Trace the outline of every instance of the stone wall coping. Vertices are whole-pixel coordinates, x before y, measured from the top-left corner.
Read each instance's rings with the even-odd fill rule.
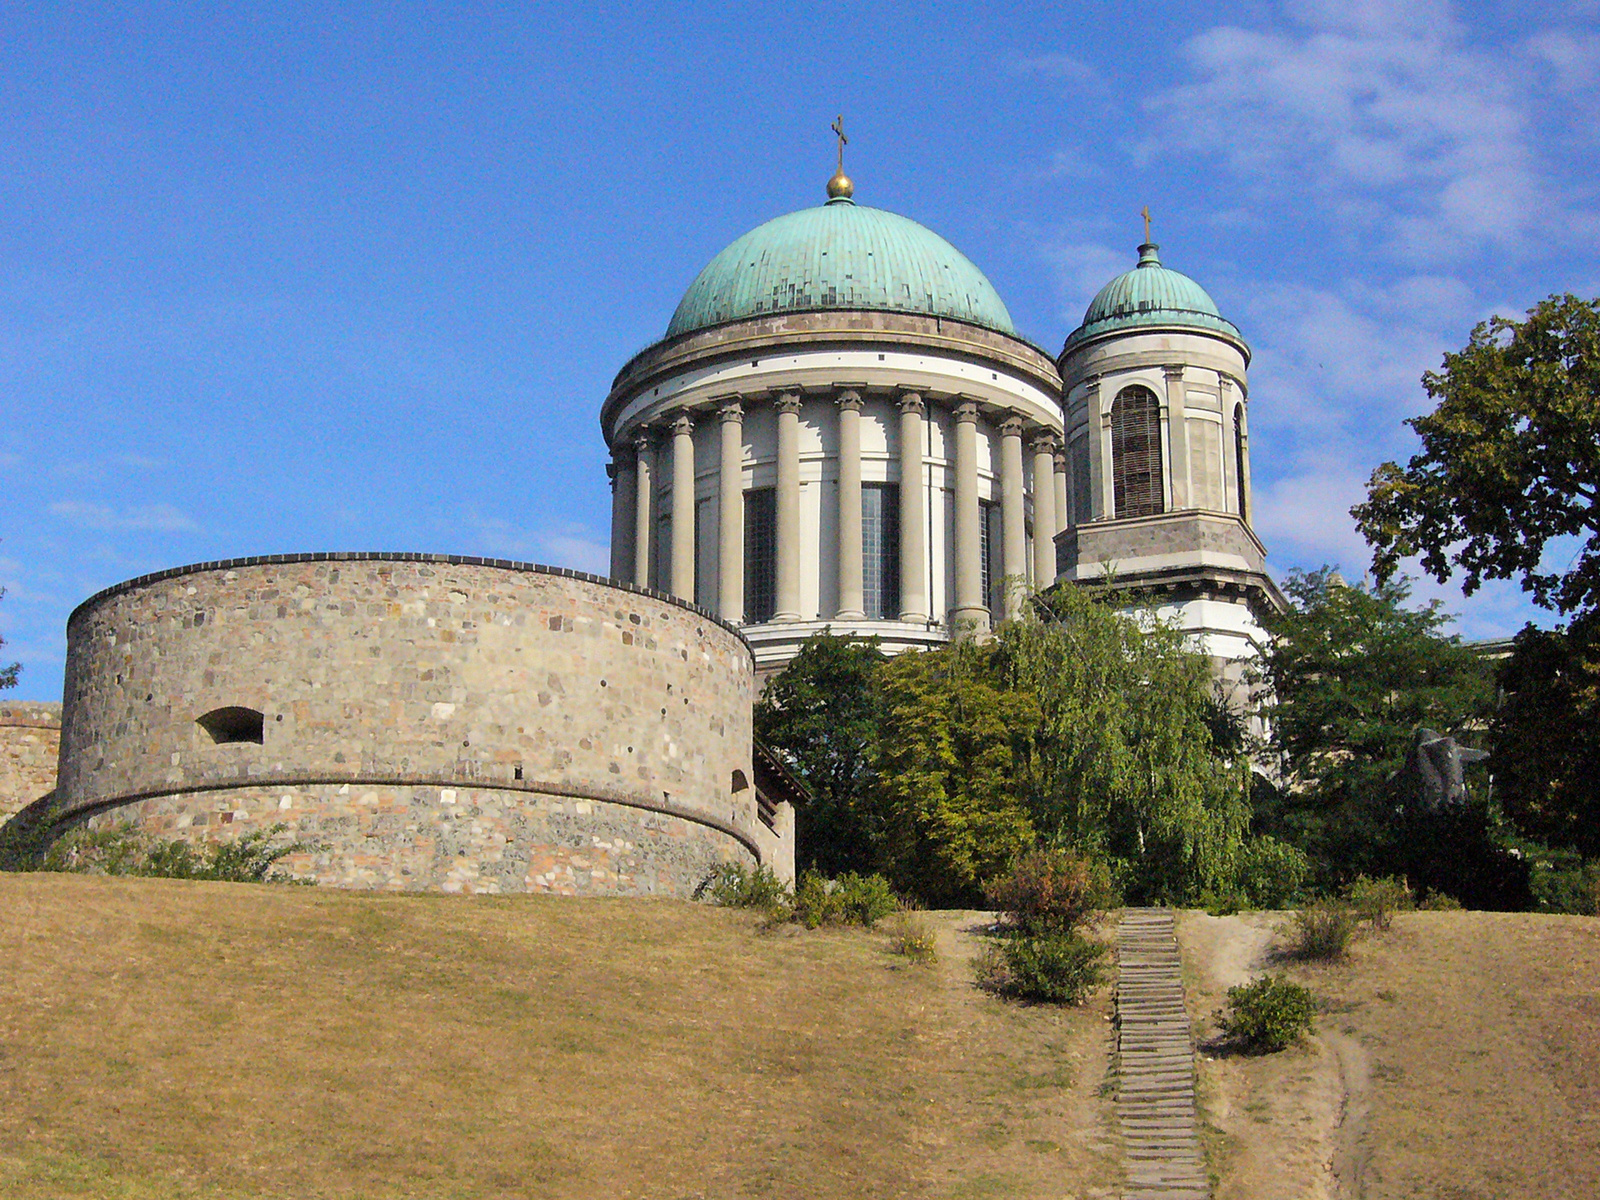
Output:
[[[161,582],[193,574],[217,572],[258,566],[334,562],[375,562],[430,563],[486,567],[501,570],[566,578],[662,602],[685,610],[733,634],[754,658],[748,640],[740,629],[709,611],[668,593],[573,569],[519,561],[473,556],[419,552],[373,552],[332,551],[324,552],[260,555],[204,562],[170,568],[125,580],[95,593],[75,607],[68,619],[68,628],[90,609],[116,596]]]
[[[58,702],[6,701],[0,703],[0,727],[28,727],[54,729],[60,727],[62,716],[62,704]]]
[[[738,841],[762,863],[763,855],[755,836],[732,823],[691,808],[621,792],[534,780],[486,780],[480,777],[453,777],[448,775],[289,773],[267,777],[259,776],[223,781],[197,781],[141,790],[107,798],[92,799],[60,812],[55,819],[62,822],[78,822],[114,808],[167,796],[325,786],[419,787],[497,792],[514,792],[590,801],[655,812],[716,830]],[[49,815],[41,806],[53,798],[53,793],[29,806],[35,820]]]

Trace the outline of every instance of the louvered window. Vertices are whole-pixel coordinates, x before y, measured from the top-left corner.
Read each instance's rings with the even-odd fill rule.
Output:
[[[1238,513],[1242,519],[1248,522],[1246,475],[1246,450],[1244,428],[1244,410],[1242,404],[1236,404],[1234,411],[1235,468]]]
[[[1128,387],[1118,394],[1112,405],[1112,449],[1115,513],[1118,519],[1156,514],[1163,512],[1162,463],[1159,406],[1154,394],[1144,387]]]

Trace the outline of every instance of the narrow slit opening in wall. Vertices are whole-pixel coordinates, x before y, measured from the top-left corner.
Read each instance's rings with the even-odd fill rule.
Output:
[[[219,744],[240,743],[264,744],[264,716],[260,711],[240,706],[229,706],[213,710],[197,718],[197,722],[210,736],[214,742]]]

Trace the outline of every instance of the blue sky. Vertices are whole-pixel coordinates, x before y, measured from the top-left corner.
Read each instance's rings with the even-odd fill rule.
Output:
[[[24,662],[17,698],[59,699],[67,613],[99,587],[164,566],[253,553],[393,548],[487,554],[603,570],[610,512],[597,410],[617,367],[662,333],[681,292],[715,251],[761,220],[820,201],[834,152],[828,122],[844,112],[858,200],[909,215],[945,235],[987,272],[1027,337],[1055,352],[1100,284],[1132,263],[1147,203],[1168,265],[1197,277],[1252,342],[1252,446],[1258,525],[1277,569],[1335,561],[1357,575],[1367,559],[1346,513],[1374,464],[1413,448],[1401,420],[1425,407],[1418,377],[1490,312],[1519,313],[1552,291],[1600,296],[1600,4],[1230,2],[1225,4],[649,6],[646,11],[534,5],[8,5],[0,16],[0,424],[0,657]],[[1511,633],[1533,613],[1509,583],[1470,598],[1434,586],[1472,637]]]

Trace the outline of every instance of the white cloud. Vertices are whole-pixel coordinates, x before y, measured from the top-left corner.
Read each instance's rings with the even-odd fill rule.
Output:
[[[1075,56],[1064,53],[1046,53],[1037,55],[1016,57],[1009,61],[1008,65],[1013,74],[1040,79],[1058,84],[1076,87],[1095,85],[1099,82],[1099,74],[1093,66]]]
[[[172,505],[163,503],[118,510],[107,506],[77,501],[58,501],[50,504],[48,510],[51,514],[80,527],[99,531],[131,531],[173,533],[197,531],[200,527],[195,521]]]
[[[1072,329],[1078,325],[1095,293],[1111,279],[1134,266],[1137,257],[1129,249],[1115,250],[1103,244],[1083,241],[1053,240],[1043,245],[1042,256],[1051,269],[1061,301],[1061,314]]]
[[[1349,237],[1375,232],[1391,251],[1410,260],[1449,257],[1463,252],[1522,247],[1555,219],[1560,199],[1537,155],[1531,117],[1536,101],[1522,56],[1475,49],[1445,3],[1372,0],[1338,3],[1318,1],[1291,6],[1299,27],[1265,31],[1222,26],[1197,34],[1183,48],[1195,78],[1150,99],[1158,130],[1144,152],[1181,151],[1222,156],[1250,191],[1273,203],[1311,200],[1333,214]],[[1558,57],[1569,49],[1552,41],[1546,51]]]
[[[521,528],[501,518],[472,515],[465,522],[473,527],[489,555],[517,558],[532,558],[547,565],[560,566],[600,575],[608,575],[610,567],[610,545],[595,538],[591,530],[581,524],[565,523],[552,530],[530,530]]]

